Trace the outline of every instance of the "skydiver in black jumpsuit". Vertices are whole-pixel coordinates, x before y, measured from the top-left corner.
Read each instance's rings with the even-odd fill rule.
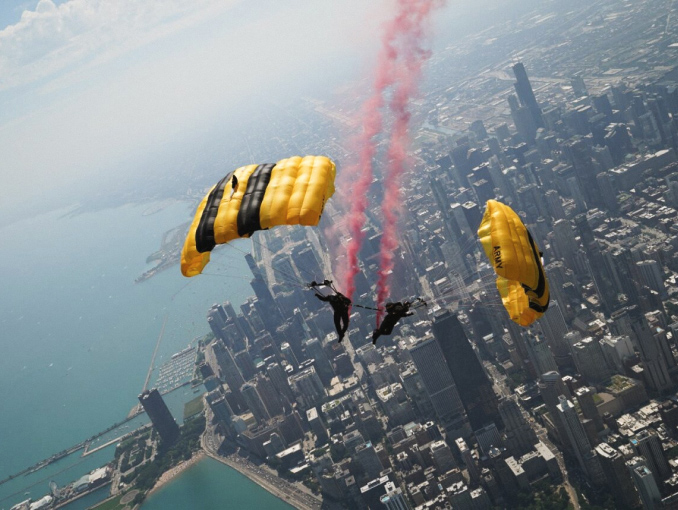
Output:
[[[387,314],[382,321],[379,328],[375,329],[372,335],[373,343],[374,345],[379,336],[384,335],[390,335],[392,332],[395,325],[401,318],[413,315],[415,313],[408,311],[412,303],[408,301],[403,301],[405,302],[387,303],[385,307]]]
[[[332,282],[326,279],[322,284],[319,284],[314,281],[308,286],[312,288],[325,285],[329,287],[336,293],[325,296],[316,291],[315,295],[320,301],[329,302],[334,312],[334,324],[338,334],[338,342],[341,343],[348,328],[349,322],[349,313],[351,305],[351,300],[339,292],[331,286]]]

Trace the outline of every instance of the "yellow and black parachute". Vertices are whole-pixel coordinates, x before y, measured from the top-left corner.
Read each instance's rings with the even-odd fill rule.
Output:
[[[482,221],[478,230],[478,235],[485,251],[498,276],[496,283],[504,305],[513,321],[523,326],[528,326],[543,315],[549,307],[549,288],[542,264],[539,248],[517,214],[509,206],[494,200],[488,200]]]
[[[253,232],[281,225],[297,225],[314,226],[318,224],[326,201],[333,195],[336,169],[333,161],[323,156],[297,156],[281,160],[274,164],[249,165],[238,168],[219,181],[201,201],[187,235],[181,255],[181,271],[184,276],[191,277],[200,273],[209,261],[211,250],[218,244],[222,244],[241,237],[249,237]]]

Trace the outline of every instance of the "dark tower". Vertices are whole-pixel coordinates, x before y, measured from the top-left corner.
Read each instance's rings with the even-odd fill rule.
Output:
[[[519,62],[512,67],[516,80],[514,87],[520,101],[521,105],[529,109],[534,122],[537,127],[544,127],[541,110],[536,100],[534,93],[523,64]]]
[[[159,434],[163,441],[167,443],[172,443],[179,435],[179,427],[170,412],[157,389],[147,390],[138,396],[138,399],[151,420],[153,426]]]
[[[433,334],[441,349],[456,385],[473,430],[479,429],[491,422],[501,423],[496,396],[482,366],[457,317],[448,311],[444,311],[435,317],[433,323]]]

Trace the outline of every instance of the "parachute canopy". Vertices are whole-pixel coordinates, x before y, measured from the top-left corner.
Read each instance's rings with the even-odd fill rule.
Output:
[[[335,165],[329,158],[322,156],[297,156],[281,160],[274,164],[247,165],[239,168],[227,175],[217,183],[201,201],[187,235],[181,254],[181,271],[184,276],[191,277],[200,273],[209,261],[211,250],[217,245],[242,237],[249,237],[253,232],[281,225],[296,225],[315,226],[319,222],[325,203],[334,193]]]
[[[543,315],[549,307],[549,289],[541,261],[541,254],[537,245],[517,214],[509,206],[494,200],[488,200],[482,221],[478,230],[478,235],[488,258],[498,276],[496,283],[505,307],[513,321],[523,326],[528,326]]]

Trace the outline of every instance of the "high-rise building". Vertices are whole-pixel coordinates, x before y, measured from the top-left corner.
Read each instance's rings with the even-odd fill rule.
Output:
[[[644,315],[639,307],[634,305],[615,313],[613,319],[615,323],[619,322],[621,327],[619,334],[627,334],[628,329],[631,329],[632,340],[639,351],[644,370],[644,376],[650,389],[659,392],[667,390],[673,386],[668,370],[676,365],[673,355],[666,339],[654,333],[650,328]]]
[[[305,410],[320,403],[327,394],[322,383],[315,370],[315,366],[311,366],[307,366],[297,373],[292,376],[288,379],[297,396],[303,402]]]
[[[414,365],[410,364],[405,370],[400,373],[400,377],[402,382],[403,387],[413,404],[419,416],[426,421],[435,417],[435,412],[421,377]]]
[[[660,482],[665,480],[671,476],[671,469],[664,453],[661,441],[657,434],[646,429],[640,432],[630,441],[637,453],[646,459],[647,465],[655,475],[655,479]]]
[[[576,390],[575,394],[578,402],[579,402],[582,413],[584,417],[593,421],[597,432],[601,432],[604,428],[604,424],[601,416],[594,401],[595,389],[588,387],[583,387]]]
[[[518,99],[514,94],[507,97],[509,105],[512,119],[516,127],[518,133],[524,143],[534,144],[536,134],[538,127],[535,123],[532,113],[528,107],[524,106],[520,106]]]
[[[467,338],[462,326],[457,317],[447,310],[435,316],[432,326],[434,336],[444,357],[447,366],[452,376],[472,428],[476,429],[500,419],[497,407],[497,397],[472,345]]]
[[[457,438],[455,442],[460,455],[466,466],[469,476],[470,480],[475,484],[480,480],[481,473],[471,451],[468,447],[466,443],[463,438]]]
[[[254,384],[249,383],[245,383],[240,390],[248,408],[252,413],[257,422],[260,424],[271,418]]]
[[[658,510],[662,508],[661,501],[661,495],[655,478],[652,472],[648,467],[644,458],[640,457],[635,457],[626,463],[641,500],[642,506],[644,510]]]
[[[529,358],[537,374],[541,374],[554,371],[557,371],[558,367],[548,344],[542,335],[538,334],[535,330],[531,329],[523,332],[523,336],[526,340],[525,344]]]
[[[316,337],[314,337],[307,340],[304,345],[307,355],[315,361],[313,363],[320,378],[324,385],[328,386],[335,375],[332,365],[326,354],[320,339]]]
[[[261,374],[259,374],[254,381],[257,391],[270,417],[272,417],[284,414],[284,408],[278,392],[276,388],[269,378]]]
[[[596,383],[600,383],[608,379],[612,375],[607,365],[599,342],[590,337],[588,337],[576,343],[572,347],[572,352],[575,365],[578,371],[584,378],[588,382],[592,384]]]
[[[628,335],[623,336],[607,336],[599,341],[604,356],[608,366],[616,373],[624,373],[624,360],[635,355],[633,345]]]
[[[491,449],[498,448],[504,445],[500,434],[495,424],[491,423],[482,428],[474,431],[478,446],[483,455],[487,456]]]
[[[174,419],[157,389],[145,390],[138,398],[142,406],[151,420],[153,426],[165,443],[172,443],[180,435],[179,427]]]
[[[440,440],[432,443],[430,449],[434,464],[436,467],[439,473],[445,473],[457,467],[454,457],[450,448],[444,441]]]
[[[668,292],[664,283],[663,273],[660,265],[656,260],[643,260],[635,263],[639,271],[642,284],[651,289],[656,291],[662,300],[668,299]]]
[[[374,447],[370,441],[357,446],[353,456],[356,461],[363,469],[367,480],[371,480],[378,477],[384,468],[376,452]]]
[[[281,355],[285,361],[286,361],[296,370],[299,366],[299,362],[292,348],[288,342],[282,342],[280,349]]]
[[[564,366],[572,365],[571,353],[569,347],[563,337],[569,332],[565,318],[557,300],[552,299],[549,306],[549,313],[544,315],[539,322],[539,324],[544,334],[545,339],[550,348],[556,363],[559,367]]]
[[[207,403],[217,419],[222,422],[227,426],[230,426],[234,414],[228,402],[224,393],[220,389],[216,389],[207,394],[206,399]]]
[[[517,458],[530,451],[538,441],[536,434],[524,416],[517,401],[515,396],[510,396],[500,400],[498,409],[504,423],[505,445],[511,454]]]
[[[564,426],[572,450],[583,472],[587,473],[590,480],[593,484],[598,485],[604,483],[604,475],[598,459],[592,448],[583,426],[575,409],[571,402],[565,397],[561,395],[559,398],[560,402],[557,407],[560,414],[560,419]]]
[[[217,361],[220,377],[229,387],[238,406],[246,407],[240,393],[240,389],[245,382],[239,370],[229,349],[225,346],[223,342],[219,340],[215,340],[209,345],[209,349],[212,350]]]
[[[532,117],[534,124],[538,127],[544,127],[541,110],[538,104],[524,66],[523,64],[519,62],[512,67],[516,80],[514,87],[520,101],[521,105],[528,108]]]
[[[630,509],[637,508],[639,502],[637,493],[632,482],[630,474],[625,464],[624,458],[619,451],[606,443],[600,443],[595,449],[608,485],[616,504],[616,508],[625,509]]]
[[[311,431],[315,434],[318,444],[321,445],[325,444],[329,440],[329,436],[326,428],[320,417],[316,408],[312,407],[306,411],[307,420],[311,429]]]
[[[614,186],[614,182],[610,174],[606,172],[601,172],[596,177],[597,184],[601,194],[602,201],[609,212],[614,215],[618,214],[617,192]]]
[[[244,380],[249,380],[255,376],[256,370],[251,354],[248,350],[242,350],[233,356],[235,362],[239,369]]]
[[[411,507],[401,490],[394,482],[390,481],[385,484],[386,493],[381,496],[380,500],[387,510],[411,510]]]
[[[427,336],[420,339],[409,347],[409,352],[420,375],[437,416],[441,424],[453,438],[463,436],[468,437],[471,431],[465,411],[453,378],[445,360],[445,357],[438,343],[433,336]]]
[[[271,381],[276,389],[283,398],[283,402],[286,406],[295,402],[294,394],[293,393],[286,374],[284,370],[279,363],[273,362],[275,363],[269,363],[266,368],[266,372]]]

